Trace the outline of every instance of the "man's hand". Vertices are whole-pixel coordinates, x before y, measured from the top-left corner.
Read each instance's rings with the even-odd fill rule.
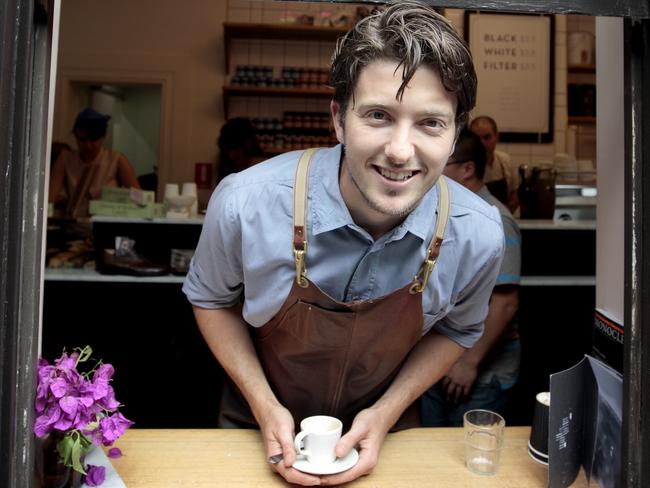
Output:
[[[336,448],[336,455],[340,458],[348,454],[355,445],[359,451],[359,460],[355,466],[340,474],[321,477],[321,485],[340,485],[354,480],[371,472],[378,462],[380,451],[387,433],[392,425],[386,425],[386,421],[376,408],[368,408],[357,414],[349,431],[339,441]]]
[[[287,482],[308,486],[321,485],[319,477],[303,473],[291,467],[295,461],[296,455],[294,444],[294,420],[288,410],[280,405],[266,410],[259,416],[258,421],[265,445],[267,458],[279,454],[283,454],[283,459],[276,464],[271,465],[272,469],[281,475]]]
[[[448,402],[457,403],[464,401],[467,398],[478,375],[478,369],[477,365],[465,360],[464,356],[462,356],[452,367],[443,379],[443,389],[445,390]]]

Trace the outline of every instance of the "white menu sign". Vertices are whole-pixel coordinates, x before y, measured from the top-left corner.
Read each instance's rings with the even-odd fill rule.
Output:
[[[473,56],[478,79],[477,105],[472,115],[489,115],[497,121],[500,132],[519,133],[546,133],[550,131],[549,117],[550,81],[550,50],[551,20],[550,16],[469,13],[469,44]]]

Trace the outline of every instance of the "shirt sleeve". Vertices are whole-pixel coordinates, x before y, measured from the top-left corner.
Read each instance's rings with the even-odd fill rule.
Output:
[[[504,285],[519,285],[521,278],[521,236],[520,231],[514,219],[510,216],[504,216],[502,213],[502,220],[505,238],[505,248],[504,257],[497,277],[495,286]]]
[[[470,348],[482,337],[484,321],[488,311],[489,300],[498,275],[504,254],[505,242],[503,231],[501,225],[493,225],[482,233],[482,237],[488,250],[486,253],[488,257],[479,268],[473,279],[459,294],[457,300],[448,314],[433,325],[433,329],[449,338],[464,348]]]
[[[237,194],[232,189],[233,177],[228,177],[217,187],[210,200],[198,244],[182,289],[191,303],[196,306],[209,309],[227,308],[237,304],[243,289],[243,280],[241,242],[241,224],[235,210]]]

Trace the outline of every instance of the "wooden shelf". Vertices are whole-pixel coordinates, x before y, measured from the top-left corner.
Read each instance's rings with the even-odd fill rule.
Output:
[[[594,116],[569,116],[568,119],[568,123],[571,124],[596,124],[596,117]]]
[[[223,88],[224,95],[233,96],[254,96],[277,97],[290,97],[294,98],[305,97],[319,97],[328,98],[333,95],[333,90],[327,87],[317,88],[285,88],[245,86],[226,85]]]
[[[592,64],[590,65],[568,65],[567,68],[568,73],[591,74],[595,74],[596,70],[596,66]]]
[[[250,96],[296,98],[318,98],[327,99],[332,97],[334,90],[328,87],[316,88],[285,88],[242,86],[225,85],[223,88],[223,104],[225,117],[228,118],[228,112],[229,98],[237,96]]]
[[[232,39],[255,39],[278,40],[305,41],[324,41],[333,42],[349,30],[346,28],[335,28],[309,25],[293,24],[266,24],[260,23],[256,24],[224,22],[223,26],[225,53],[225,65],[226,73],[228,73],[230,68],[230,52]]]

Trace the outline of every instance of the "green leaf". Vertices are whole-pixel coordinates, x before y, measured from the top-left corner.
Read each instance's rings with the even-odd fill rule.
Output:
[[[78,357],[78,362],[83,362],[87,361],[90,357],[93,351],[91,347],[87,345],[82,349],[80,349],[79,358]]]
[[[63,463],[67,466],[71,465],[70,464],[74,442],[71,436],[65,435],[62,440],[58,442],[57,446],[57,450],[60,456]]]
[[[83,434],[80,434],[79,438],[82,449],[84,454],[88,452],[90,447],[92,446],[92,441],[87,437]]]
[[[81,457],[83,452],[80,439],[78,437],[74,442],[72,448],[72,453],[71,457],[72,462],[72,466],[74,470],[82,474],[86,474],[83,466],[81,461]]]

